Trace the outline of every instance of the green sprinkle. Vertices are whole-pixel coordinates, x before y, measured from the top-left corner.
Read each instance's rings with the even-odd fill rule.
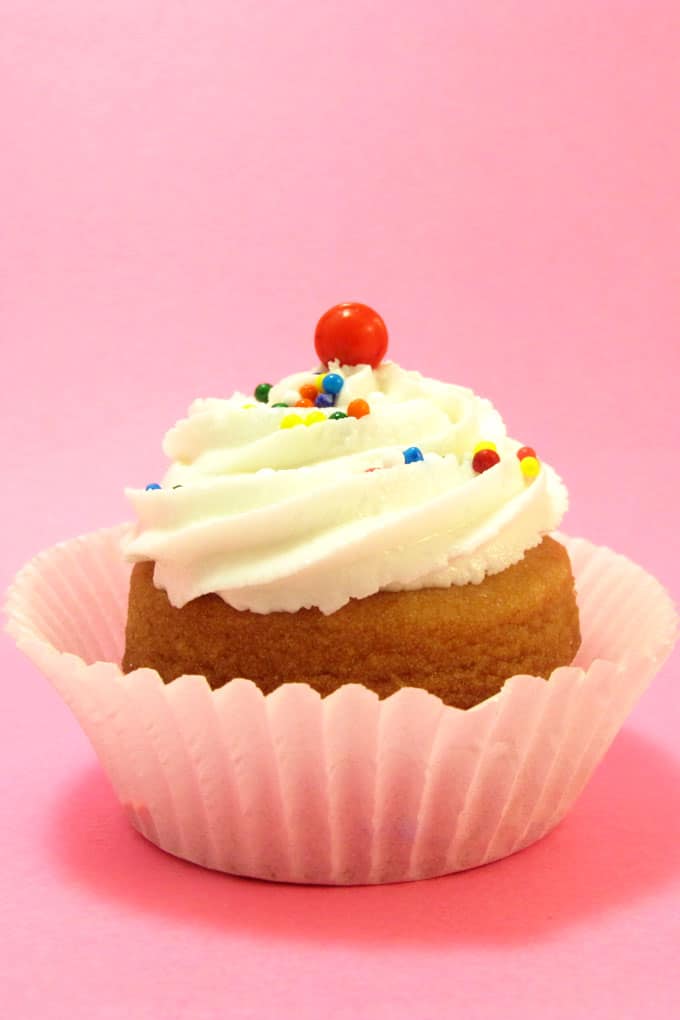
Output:
[[[254,390],[254,396],[258,402],[267,403],[269,395],[272,385],[268,383],[259,383]]]

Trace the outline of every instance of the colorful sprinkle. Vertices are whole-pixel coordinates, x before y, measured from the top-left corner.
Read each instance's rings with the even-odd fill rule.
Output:
[[[323,382],[325,378],[328,373],[324,371],[320,371],[322,372],[315,373],[315,385],[318,391],[323,391]]]
[[[310,401],[312,405],[313,405],[318,393],[318,387],[313,383],[305,383],[299,389],[300,397]]]
[[[415,463],[424,460],[424,456],[420,448],[413,446],[403,450],[404,463],[408,464]]]
[[[524,446],[517,450],[516,457],[521,461],[527,457],[536,458],[536,451],[532,447],[528,446]]]
[[[146,485],[145,490],[146,491],[156,490],[160,490],[162,487],[159,483],[153,482],[155,483],[150,483]]]
[[[525,478],[532,479],[538,475],[540,470],[540,462],[535,456],[527,455],[521,459],[520,464],[521,470]]]
[[[334,404],[334,397],[326,393],[317,393],[315,399],[315,403],[316,407],[323,408],[331,408]]]
[[[369,414],[370,412],[370,405],[364,400],[359,398],[351,401],[347,408],[347,414],[352,417],[359,419]]]
[[[338,410],[334,412],[329,415],[329,419],[336,420],[344,419],[348,417],[346,413]]]
[[[279,426],[282,429],[292,428],[296,426],[304,424],[303,418],[297,414],[288,414],[281,419]]]
[[[286,408],[290,406],[287,403],[283,402],[280,402],[273,404],[272,407],[277,408]]]
[[[494,451],[497,451],[497,447],[495,443],[491,441],[481,441],[474,447],[473,454],[475,454],[482,450],[487,449]]]
[[[494,466],[500,462],[500,458],[497,452],[486,447],[475,454],[472,461],[472,466],[475,472],[482,473]]]
[[[305,397],[301,397],[293,406],[306,408],[314,406],[313,401]]]
[[[304,421],[305,425],[309,426],[318,423],[327,421],[326,415],[320,410],[315,410],[305,416]]]
[[[268,403],[269,393],[272,388],[272,385],[268,383],[259,383],[254,390],[254,395],[257,401],[263,403]]]
[[[340,393],[344,385],[344,379],[339,373],[327,373],[322,380],[322,387],[324,392],[336,396]]]
[[[242,405],[242,409],[251,409],[255,407],[256,405],[252,403],[247,403]]]
[[[173,489],[177,489],[183,487],[181,484],[177,484],[173,486]]]

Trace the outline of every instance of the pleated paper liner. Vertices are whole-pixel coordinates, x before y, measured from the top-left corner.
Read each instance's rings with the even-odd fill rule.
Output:
[[[577,584],[584,643],[573,666],[555,670],[548,682],[532,676],[513,676],[498,694],[467,712],[447,706],[423,690],[405,689],[382,701],[361,685],[350,683],[323,700],[305,684],[287,684],[265,697],[252,682],[239,678],[212,692],[203,676],[184,676],[166,686],[152,669],[121,673],[130,567],[121,560],[118,546],[124,526],[81,537],[42,553],[21,571],[8,598],[9,628],[19,645],[61,693],[89,737],[133,826],[164,850],[210,868],[278,881],[339,884],[392,882],[437,876],[496,860],[529,845],[552,829],[569,810],[633,705],[673,647],[677,617],[668,595],[656,580],[622,556],[580,540],[561,537],[570,551]]]

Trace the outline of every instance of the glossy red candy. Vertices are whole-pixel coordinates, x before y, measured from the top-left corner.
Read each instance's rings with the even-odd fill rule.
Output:
[[[475,454],[472,461],[472,466],[475,472],[481,473],[492,467],[500,461],[500,457],[496,451],[489,449],[482,449]]]
[[[531,457],[536,458],[536,452],[532,447],[528,446],[524,446],[517,450],[516,457],[521,461],[527,457]]]
[[[375,368],[379,365],[387,350],[388,340],[387,328],[379,314],[366,305],[352,302],[345,302],[330,309],[322,316],[317,325],[315,333],[315,347],[321,362],[327,365],[331,361],[336,360],[345,365],[368,364]]]

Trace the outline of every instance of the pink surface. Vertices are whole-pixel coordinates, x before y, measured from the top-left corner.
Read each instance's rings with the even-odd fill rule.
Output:
[[[310,363],[313,323],[326,306],[348,297],[373,303],[389,323],[395,359],[486,392],[502,409],[512,434],[534,445],[565,476],[573,500],[565,528],[623,551],[658,576],[677,597],[680,584],[676,531],[680,210],[677,191],[680,10],[675,3],[595,3],[365,4],[202,3],[197,12],[178,2],[24,4],[9,0],[2,10],[3,125],[0,344],[4,355],[3,478],[11,517],[1,555],[4,579],[43,545],[124,518],[123,484],[149,481],[162,471],[159,437],[194,395],[219,395]],[[417,885],[337,890],[270,886],[210,874],[161,854],[129,830],[74,719],[37,673],[6,640],[1,646],[6,688],[1,720],[2,790],[0,972],[8,1017],[312,1017],[476,1017],[676,1016],[680,1008],[680,756],[678,752],[678,652],[655,682],[570,816],[549,838],[511,859],[473,872]]]

